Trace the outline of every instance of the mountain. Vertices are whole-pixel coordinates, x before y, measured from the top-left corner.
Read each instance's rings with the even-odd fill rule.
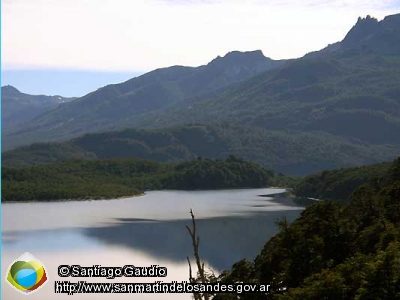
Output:
[[[55,140],[79,135],[84,133],[113,128],[121,128],[125,127],[138,116],[157,110],[162,110],[174,104],[189,103],[201,95],[209,97],[218,93],[231,85],[250,78],[264,71],[273,69],[283,65],[286,61],[275,61],[264,56],[261,51],[243,52],[233,51],[222,57],[218,57],[206,65],[195,68],[178,66],[156,70],[132,79],[120,84],[109,85],[55,109],[26,124],[4,138],[4,149],[8,149],[17,145],[46,140]]]
[[[14,149],[2,153],[2,163],[3,167],[19,168],[74,159],[84,159],[88,160],[132,157],[155,160],[160,162],[189,160],[199,157],[218,159],[224,159],[231,154],[253,161],[266,168],[292,175],[304,175],[323,170],[348,166],[357,166],[372,162],[379,162],[394,159],[400,150],[400,146],[382,145],[370,145],[337,137],[326,133],[318,132],[278,131],[269,131],[263,128],[251,127],[226,123],[221,123],[210,126],[192,125],[150,130],[128,130],[89,134],[61,143],[47,143],[35,144]]]
[[[380,144],[400,144],[400,89],[398,85],[400,78],[400,57],[381,57],[373,55],[355,58],[337,59],[331,58],[301,59],[276,70],[259,75],[215,97],[206,98],[189,106],[175,105],[162,111],[140,116],[131,120],[130,126],[151,126],[157,119],[157,126],[168,126],[177,124],[198,122],[205,123],[215,120],[226,121],[232,120],[243,124],[262,127],[272,130],[324,131],[341,137],[360,140],[367,143]]]
[[[160,127],[193,123],[207,123],[217,120],[238,122],[274,130],[324,131],[337,136],[375,144],[400,144],[400,89],[398,85],[400,78],[400,54],[399,50],[400,30],[400,15],[392,15],[380,21],[370,17],[359,20],[342,41],[297,60],[275,61],[265,57],[260,51],[248,52],[232,52],[223,57],[218,57],[207,65],[195,68],[177,66],[154,71],[120,84],[110,85],[44,114],[4,137],[5,149],[33,142],[65,139],[90,132],[120,129],[128,127]]]
[[[203,124],[207,128],[217,128],[219,123],[227,123],[244,130],[231,129],[226,136],[222,131],[211,135],[211,139],[224,142],[220,149],[210,145],[210,150],[191,149],[204,140],[202,134],[191,133],[200,140],[191,139],[187,142],[167,143],[165,147],[148,145],[145,138],[127,137],[126,141],[106,139],[101,143],[94,143],[98,149],[77,151],[85,157],[102,157],[103,148],[109,157],[125,155],[162,160],[185,159],[196,155],[217,158],[227,154],[232,154],[256,161],[265,167],[292,174],[306,174],[324,169],[376,163],[392,159],[400,153],[400,54],[398,50],[400,35],[400,14],[387,17],[380,22],[370,17],[360,18],[342,41],[299,59],[283,61],[274,61],[265,57],[260,51],[248,52],[232,52],[217,58],[206,65],[196,68],[177,66],[153,71],[120,84],[110,85],[45,113],[2,137],[4,150],[34,142],[64,141],[90,132],[117,131],[126,128],[161,128],[180,127],[186,124]],[[31,164],[38,153],[32,150],[32,159],[26,159],[29,147],[8,153],[4,157],[15,157],[13,165]],[[68,156],[76,150],[66,149],[65,155],[59,151],[51,157]],[[21,161],[16,163],[18,153],[23,153]],[[72,143],[68,142],[62,146],[70,147]]]
[[[311,57],[331,55],[342,56],[352,56],[362,54],[391,55],[400,55],[400,18],[398,14],[385,17],[382,21],[378,21],[377,19],[370,16],[363,18],[360,17],[357,22],[341,42],[330,45],[323,50],[310,53],[306,56]]]
[[[400,54],[399,50],[400,30],[400,14],[387,17],[380,22],[370,17],[359,20],[342,41],[320,51],[289,62],[278,68],[261,73],[246,81],[235,85],[230,89],[214,96],[202,98],[189,106],[174,105],[160,111],[142,115],[131,120],[130,126],[151,126],[157,119],[157,126],[166,126],[184,123],[197,122],[205,123],[217,119],[225,121],[232,120],[244,124],[264,127],[271,130],[323,131],[343,138],[356,139],[367,143],[380,144],[400,144],[400,89],[398,83],[400,79]]]
[[[2,110],[2,127],[3,132],[10,130],[24,123],[33,119],[41,114],[58,106],[59,105],[73,100],[75,98],[67,98],[59,96],[31,95],[22,93],[13,86],[8,85],[1,88]]]

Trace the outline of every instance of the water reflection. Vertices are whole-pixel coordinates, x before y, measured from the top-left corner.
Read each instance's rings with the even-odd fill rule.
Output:
[[[201,219],[197,220],[197,229],[201,239],[200,250],[201,255],[214,269],[221,270],[229,268],[235,262],[243,258],[253,259],[260,250],[268,238],[277,232],[275,221],[285,215],[290,221],[298,216],[298,211],[287,211],[280,214],[268,212],[234,217],[230,216]],[[171,220],[165,221],[121,219],[118,225],[107,227],[86,228],[83,233],[89,237],[97,239],[111,245],[119,245],[139,250],[160,258],[180,262],[184,261],[187,255],[192,255],[191,241],[185,226],[190,224],[190,220]]]
[[[79,264],[83,266],[101,265],[106,266],[122,266],[129,263],[138,266],[149,266],[155,264],[168,267],[168,276],[163,282],[187,280],[188,274],[186,256],[192,256],[191,241],[185,227],[191,223],[189,209],[193,208],[197,221],[198,232],[201,240],[200,253],[207,266],[215,271],[219,271],[230,268],[233,263],[243,258],[252,260],[259,252],[264,244],[277,230],[275,223],[278,218],[285,216],[290,220],[295,219],[303,208],[282,197],[258,197],[264,194],[280,192],[284,190],[262,189],[247,190],[204,191],[190,192],[167,191],[151,192],[142,197],[118,200],[47,203],[20,203],[3,205],[3,220],[2,279],[9,264],[27,250],[44,263],[49,272],[50,282],[37,293],[30,296],[32,300],[51,300],[69,296],[54,293],[54,280],[61,280],[56,273],[59,264]],[[173,294],[165,295],[131,295],[82,294],[74,295],[74,299],[126,299],[130,298],[145,299],[190,299],[190,295]],[[24,295],[17,293],[5,284],[2,293],[2,299],[11,300],[25,299]],[[143,278],[134,279],[120,278],[117,282],[144,282]],[[107,282],[107,279],[91,278],[89,282]],[[69,278],[74,282],[83,279]]]

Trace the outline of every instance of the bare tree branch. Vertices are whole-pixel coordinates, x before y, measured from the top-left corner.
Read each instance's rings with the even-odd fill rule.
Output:
[[[193,213],[192,209],[190,209],[190,212],[192,220],[192,229],[190,229],[187,225],[186,227],[190,235],[192,240],[192,244],[194,252],[195,261],[198,269],[198,273],[200,277],[201,283],[205,284],[207,281],[206,275],[204,269],[204,263],[201,263],[200,257],[199,254],[199,248],[200,240],[199,236],[196,236],[196,226],[195,217]],[[202,298],[200,294],[194,294],[194,296],[195,300],[200,300],[204,297],[204,300],[209,300],[210,296],[207,294],[203,294]],[[188,257],[187,258],[189,266],[189,282],[193,282],[197,281],[192,277],[192,271],[190,261]]]

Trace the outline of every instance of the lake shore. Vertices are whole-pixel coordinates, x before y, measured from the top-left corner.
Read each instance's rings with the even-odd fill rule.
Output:
[[[135,197],[140,197],[145,195],[145,192],[137,194],[128,196],[120,196],[112,198],[81,198],[67,199],[37,200],[28,200],[14,201],[16,200],[10,201],[3,201],[0,203],[45,203],[50,202],[48,203],[61,202],[72,202],[77,201],[75,202],[89,201],[93,201],[112,200],[116,200],[129,199]]]
[[[2,203],[44,203],[67,202],[73,202],[90,201],[113,200],[129,199],[131,198],[144,196],[147,191],[136,194],[120,196],[110,198],[106,197],[93,198],[89,197],[81,198],[61,199],[41,200],[22,200],[18,201],[14,200],[10,201],[2,201]],[[213,191],[236,190],[247,190],[253,188],[249,188],[237,187],[239,188],[219,189],[205,189],[187,190],[181,189],[177,190],[173,189],[151,190],[152,191],[182,191],[193,192],[200,191],[198,192],[207,191]],[[261,194],[257,196],[261,197],[273,197],[277,195],[289,195],[289,188],[281,187],[265,187],[265,189],[279,189],[286,190],[281,192],[270,194]]]

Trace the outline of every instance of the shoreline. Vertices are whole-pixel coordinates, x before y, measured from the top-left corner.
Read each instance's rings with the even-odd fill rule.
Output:
[[[131,198],[144,196],[147,192],[141,192],[143,193],[132,195],[115,197],[113,198],[102,198],[92,199],[88,198],[74,199],[62,199],[40,200],[26,200],[14,201],[16,200],[8,201],[1,201],[2,204],[11,203],[47,203],[66,202],[70,202],[93,201],[116,200],[128,199]],[[178,191],[214,191],[227,190],[231,190],[236,189],[234,190],[256,189],[286,189],[286,192],[269,194],[263,194],[257,196],[264,197],[273,197],[277,195],[281,195],[286,193],[289,188],[279,187],[266,187],[262,188],[237,188],[217,189],[207,190],[201,189],[197,190],[175,190]],[[164,190],[149,190],[152,191],[166,191],[170,189]]]
[[[2,204],[11,203],[45,203],[66,202],[73,202],[92,201],[119,200],[132,198],[136,197],[140,197],[145,195],[145,192],[142,193],[128,196],[121,196],[113,198],[100,198],[94,199],[86,198],[78,199],[80,198],[68,199],[61,199],[41,200],[26,200],[14,201],[16,200],[10,201],[1,201]]]

